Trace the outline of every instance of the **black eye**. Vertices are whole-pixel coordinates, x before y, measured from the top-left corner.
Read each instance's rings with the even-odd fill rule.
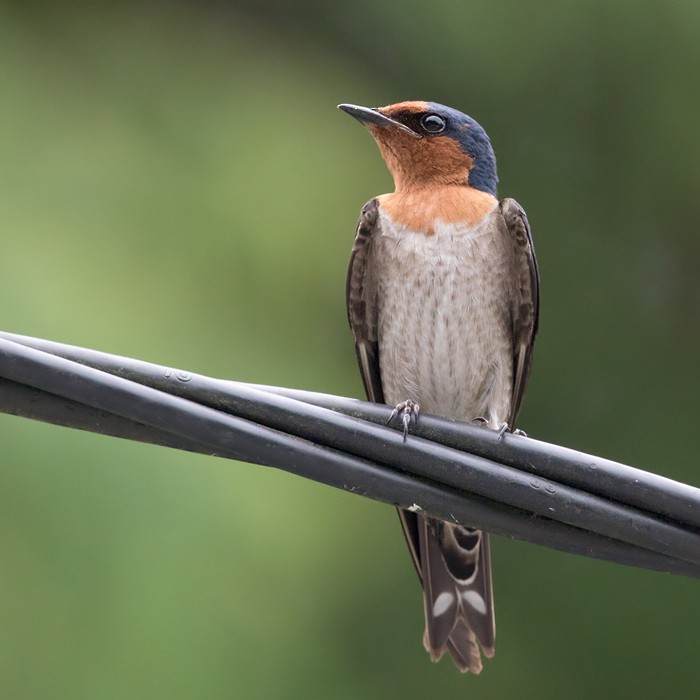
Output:
[[[446,123],[443,118],[436,114],[426,114],[421,120],[421,125],[426,132],[433,133],[441,133],[446,127]]]

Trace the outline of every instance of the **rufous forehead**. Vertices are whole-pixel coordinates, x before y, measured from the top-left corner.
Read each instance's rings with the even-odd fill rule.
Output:
[[[405,101],[403,102],[397,103],[378,108],[379,112],[387,116],[392,117],[397,114],[416,113],[422,113],[429,110],[429,106],[427,102],[423,101]]]

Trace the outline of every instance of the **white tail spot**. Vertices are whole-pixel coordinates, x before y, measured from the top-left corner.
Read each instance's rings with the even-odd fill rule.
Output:
[[[486,614],[486,604],[482,596],[476,590],[468,590],[461,594],[462,599],[476,611],[484,615]]]
[[[455,600],[455,596],[449,592],[443,592],[438,596],[433,605],[433,615],[436,617],[443,615],[453,604]]]

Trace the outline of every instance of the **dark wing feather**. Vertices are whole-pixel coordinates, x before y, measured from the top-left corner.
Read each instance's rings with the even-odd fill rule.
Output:
[[[355,340],[355,348],[362,378],[368,399],[376,403],[384,403],[378,356],[376,283],[373,267],[372,247],[378,220],[378,199],[372,199],[362,209],[351,254],[346,283],[346,300],[349,323]]]
[[[377,403],[385,403],[381,381],[377,329],[377,321],[378,313],[376,291],[377,287],[372,252],[373,242],[378,226],[378,199],[372,199],[363,207],[358,223],[347,274],[346,289],[346,299],[349,323],[354,337],[357,357],[368,400]],[[422,578],[419,550],[419,525],[417,516],[410,511],[398,510],[408,546],[418,574]]]
[[[513,199],[503,199],[499,205],[506,228],[513,244],[516,291],[512,311],[514,361],[513,390],[511,405],[511,414],[508,420],[509,425],[514,428],[517,414],[521,405],[525,388],[530,375],[534,342],[538,326],[539,312],[539,274],[529,224],[523,208]]]

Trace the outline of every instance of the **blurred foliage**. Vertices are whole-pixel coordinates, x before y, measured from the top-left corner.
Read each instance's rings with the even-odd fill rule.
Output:
[[[651,5],[584,0],[550,3],[362,0],[354,3],[246,1],[235,3],[14,3],[0,7],[0,300],[2,328],[142,358],[213,375],[362,396],[344,311],[344,273],[357,215],[364,201],[392,186],[369,135],[333,107],[342,100],[372,105],[407,99],[434,99],[468,111],[488,129],[500,160],[501,192],[522,202],[532,222],[542,275],[543,308],[535,368],[521,421],[530,434],[697,483],[692,436],[697,422],[700,240],[693,208],[700,183],[700,5],[688,0]],[[698,583],[577,558],[498,538],[494,544],[499,651],[480,678],[462,677],[446,662],[433,667],[421,647],[422,617],[419,589],[392,509],[271,471],[0,417],[3,456],[0,482],[0,696],[9,698],[450,697],[508,698],[689,697],[699,688],[694,666],[700,618]]]

